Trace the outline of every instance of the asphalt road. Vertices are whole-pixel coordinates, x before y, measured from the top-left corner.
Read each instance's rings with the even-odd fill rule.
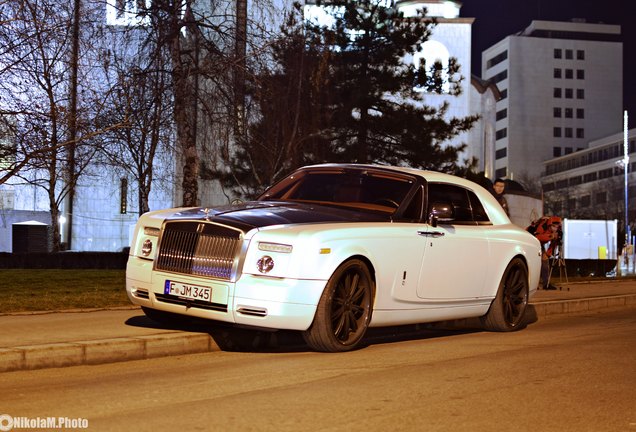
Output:
[[[636,431],[636,308],[618,310],[557,316],[535,322],[523,331],[507,334],[463,330],[447,331],[425,331],[406,337],[385,336],[372,339],[370,345],[358,351],[341,354],[323,354],[300,349],[248,352],[214,352],[99,365],[0,373],[0,415],[28,418],[52,416],[86,420],[89,430],[312,431]]]

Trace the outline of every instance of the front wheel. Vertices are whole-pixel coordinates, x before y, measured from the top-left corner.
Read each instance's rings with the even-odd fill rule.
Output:
[[[339,352],[348,351],[356,348],[365,334],[371,319],[374,291],[374,283],[367,266],[362,260],[352,259],[341,265],[330,278],[320,299],[314,320],[310,328],[303,333],[303,338],[310,347],[316,351],[333,352]]]
[[[505,332],[516,330],[520,328],[524,325],[524,317],[528,302],[529,294],[528,272],[525,263],[519,258],[515,258],[510,262],[505,271],[499,286],[497,294],[490,307],[489,311],[481,319],[482,324],[487,330]]]

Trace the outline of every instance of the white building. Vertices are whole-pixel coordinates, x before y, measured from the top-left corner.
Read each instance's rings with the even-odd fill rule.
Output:
[[[519,180],[537,180],[542,174],[544,161],[583,149],[588,141],[601,138],[621,129],[623,104],[622,97],[622,47],[620,26],[579,22],[559,22],[533,21],[527,28],[517,34],[505,38],[482,53],[482,78],[495,81],[503,97],[497,104],[496,143],[496,176]]]
[[[467,144],[467,148],[460,156],[460,161],[476,158],[478,162],[476,170],[485,172],[487,177],[493,177],[493,171],[494,135],[489,129],[488,123],[494,120],[494,103],[499,96],[496,87],[471,76],[472,25],[475,18],[460,17],[461,2],[441,0],[421,1],[398,1],[398,7],[406,17],[415,16],[417,10],[425,6],[428,16],[436,18],[437,22],[428,41],[424,43],[423,50],[412,60],[417,63],[423,57],[429,65],[439,60],[443,66],[447,66],[451,57],[455,58],[461,67],[460,74],[464,77],[461,86],[461,94],[457,96],[430,94],[424,95],[424,103],[431,106],[440,106],[446,101],[449,105],[447,118],[455,117],[460,118],[478,114],[481,118],[470,132],[459,135],[446,144],[453,145]]]
[[[438,23],[421,56],[430,64],[437,60],[446,66],[451,57],[457,58],[463,76],[461,96],[439,95],[425,95],[424,104],[438,106],[445,102],[449,103],[448,117],[464,117],[476,114],[481,116],[474,129],[455,138],[449,145],[467,144],[467,149],[461,156],[461,161],[475,157],[478,161],[477,169],[494,178],[495,111],[496,103],[500,95],[495,85],[471,76],[471,35],[473,18],[459,18],[461,3],[457,1],[430,0],[426,1],[402,1],[397,5],[408,16],[414,14],[418,8],[427,7],[428,15],[436,17]],[[136,188],[134,179],[116,168],[101,165],[89,168],[77,186],[73,207],[72,235],[71,242],[73,251],[118,251],[129,245],[130,232],[137,218]],[[0,242],[0,252],[11,251],[11,223],[37,219],[43,222],[64,224],[64,220],[53,222],[46,218],[48,202],[45,195],[31,186],[8,183],[0,186],[0,229],[6,241]],[[150,199],[150,210],[180,205],[180,168],[179,155],[163,154],[164,158],[156,167],[157,174]],[[118,0],[108,0],[104,4],[104,24],[116,28],[140,23],[136,20],[136,2],[125,2]],[[211,180],[201,179],[200,190],[200,200],[208,205],[228,203],[231,199]],[[258,22],[274,22],[277,16],[280,20],[284,14],[269,14],[257,8],[251,8],[248,1],[248,14],[259,14]],[[291,1],[279,0],[279,11],[289,7]],[[215,142],[216,136],[205,136],[200,139],[205,142]],[[202,160],[213,158],[214,154],[203,154]],[[66,243],[70,239],[63,237],[61,242]],[[122,12],[121,7],[133,8]]]
[[[590,219],[617,219],[624,222],[625,189],[624,184],[625,172],[623,167],[624,153],[624,133],[616,133],[592,141],[582,150],[550,160],[544,163],[546,175],[542,180],[547,213],[554,214],[569,218]],[[636,129],[630,129],[628,133],[628,150],[629,160],[628,183],[629,220],[636,220],[636,157]]]

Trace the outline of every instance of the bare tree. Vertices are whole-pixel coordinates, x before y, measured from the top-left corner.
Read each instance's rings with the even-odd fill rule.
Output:
[[[113,47],[103,62],[103,73],[109,89],[107,101],[108,108],[104,113],[102,121],[105,125],[125,123],[128,127],[113,129],[105,135],[101,147],[101,152],[109,165],[122,169],[133,177],[137,184],[137,210],[140,215],[150,210],[149,199],[155,177],[155,163],[158,153],[173,153],[169,145],[173,138],[171,125],[169,76],[165,73],[169,60],[156,46],[148,41],[140,39],[140,29],[133,28],[110,35]]]
[[[2,21],[7,23],[0,27],[0,107],[0,118],[5,120],[5,126],[9,131],[9,150],[13,156],[0,170],[0,184],[11,178],[43,188],[47,193],[53,225],[53,250],[60,250],[60,234],[57,222],[63,201],[73,188],[97,151],[90,141],[98,132],[92,120],[103,107],[102,97],[96,95],[89,69],[83,67],[79,28],[79,10],[75,21],[73,3],[50,0],[15,0],[1,5]],[[73,74],[78,74],[76,82],[88,82],[85,86],[79,89],[71,84]],[[90,12],[86,9],[82,12],[86,20],[90,20]],[[72,104],[80,92],[83,100]],[[77,46],[73,49],[74,36]],[[84,40],[91,39],[87,33]]]
[[[198,205],[201,194],[199,190],[199,180],[217,180],[216,167],[221,159],[220,154],[229,152],[231,147],[245,134],[246,108],[245,82],[250,77],[248,59],[263,53],[258,44],[270,42],[264,35],[267,22],[257,23],[249,19],[246,4],[243,0],[199,2],[191,0],[179,0],[175,1],[157,0],[149,3],[142,13],[148,20],[148,43],[156,44],[159,52],[167,53],[170,61],[166,69],[171,90],[176,152],[182,161],[180,170],[183,206]],[[268,8],[267,0],[257,0],[259,13]]]

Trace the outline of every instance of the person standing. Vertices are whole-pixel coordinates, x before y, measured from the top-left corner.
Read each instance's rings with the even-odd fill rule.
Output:
[[[505,193],[505,187],[506,185],[504,180],[498,177],[493,184],[493,194],[507,215],[510,216],[508,204],[506,199],[504,195]]]

